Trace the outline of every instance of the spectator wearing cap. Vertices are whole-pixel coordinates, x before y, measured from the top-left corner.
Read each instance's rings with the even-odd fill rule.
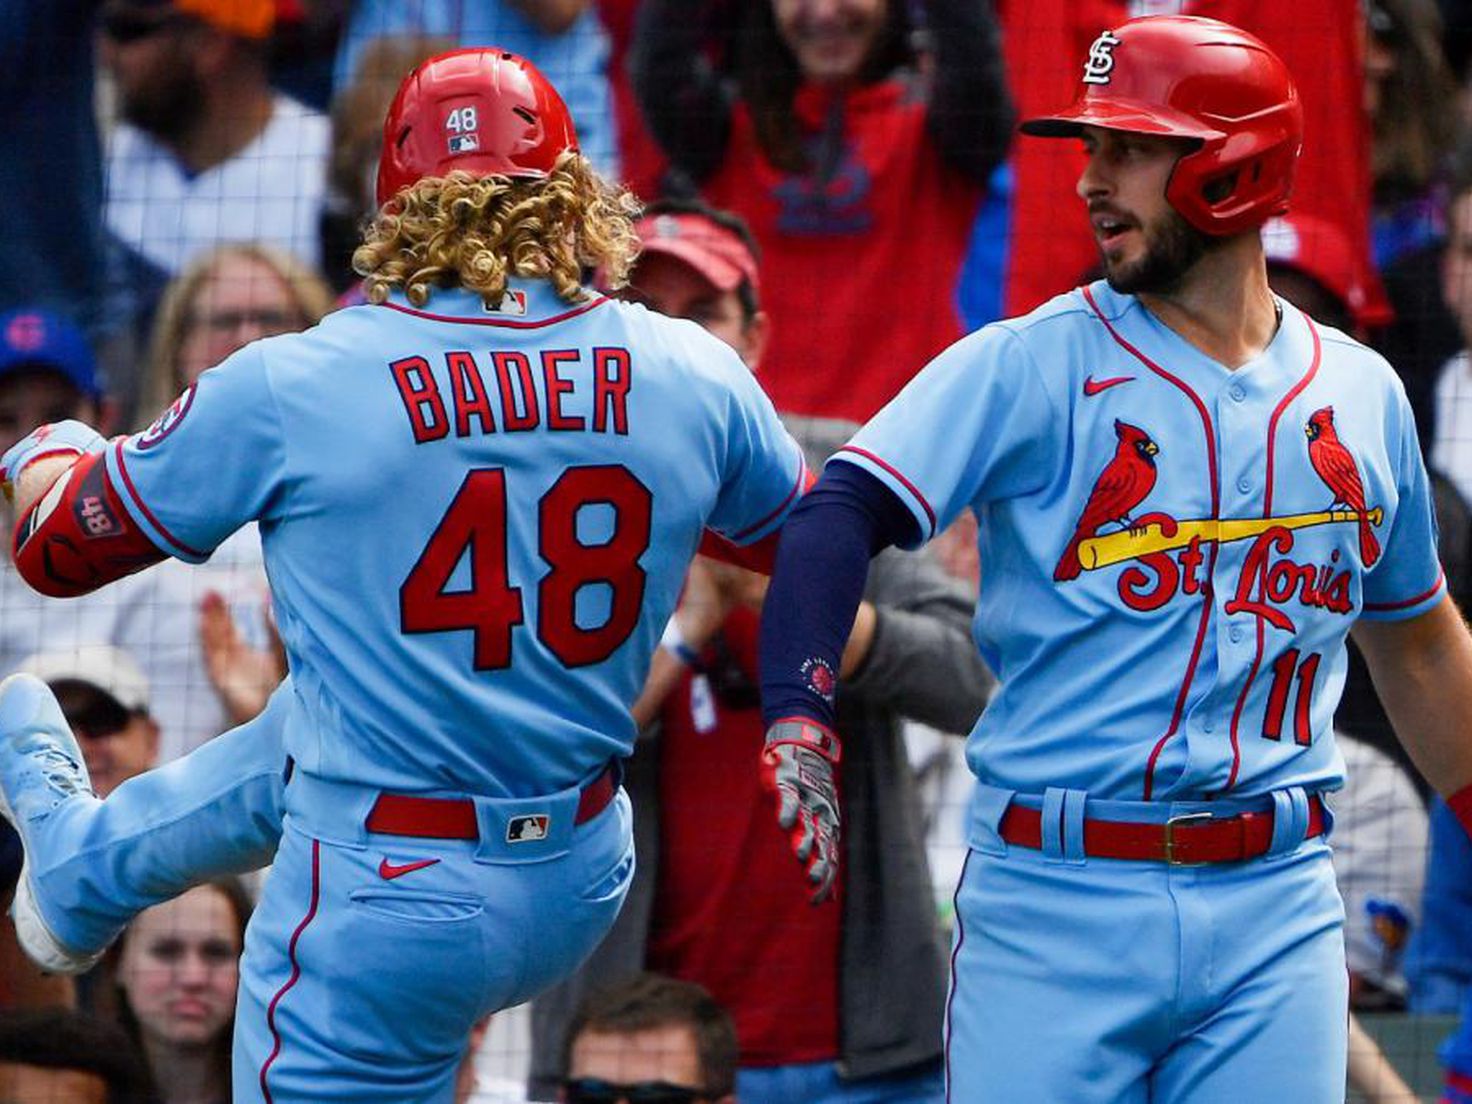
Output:
[[[224,241],[253,240],[277,246],[316,266],[320,259],[319,225],[324,199],[330,127],[325,116],[273,91],[268,81],[267,47],[275,16],[275,0],[107,0],[102,10],[103,60],[115,80],[121,119],[111,137],[107,159],[106,223],[122,242],[169,276],[178,273],[196,253]]]
[[[36,425],[68,418],[84,419],[106,435],[112,421],[111,407],[104,395],[91,348],[80,330],[60,315],[43,309],[25,308],[0,314],[0,450],[7,448]]]
[[[665,201],[652,205],[638,225],[642,251],[626,297],[665,314],[694,321],[738,351],[749,367],[757,368],[767,345],[769,318],[761,306],[757,246],[740,220],[692,202]]]
[[[1368,314],[1369,296],[1356,263],[1355,255],[1341,226],[1315,215],[1293,211],[1266,222],[1260,230],[1272,289],[1318,321],[1364,340],[1366,326],[1373,316]]]
[[[923,1104],[943,1096],[940,1062],[946,959],[933,902],[916,793],[900,730],[901,713],[923,718],[948,731],[968,731],[983,706],[992,679],[968,642],[972,597],[928,557],[889,550],[877,557],[843,663],[838,727],[846,743],[840,783],[845,805],[844,883],[837,902],[813,908],[802,869],[793,870],[784,834],[771,828],[771,806],[752,767],[764,739],[755,676],[757,619],[766,579],[698,557],[633,716],[647,726],[626,769],[641,857],[635,881],[613,930],[582,973],[533,1004],[532,1094],[546,1096],[559,1082],[569,1015],[590,984],[615,984],[647,968],[703,986],[732,1014],[740,1047],[738,1085],[741,1098],[768,1104],[811,1104],[888,1099]],[[696,203],[666,201],[652,205],[637,225],[643,247],[626,295],[662,313],[694,320],[728,342],[762,380],[766,329],[757,251],[742,220]],[[847,438],[850,425],[784,416],[816,465]]]
[[[125,650],[106,645],[84,645],[71,649],[34,654],[21,662],[16,669],[33,674],[47,683],[56,695],[66,720],[79,740],[93,787],[99,796],[104,798],[120,784],[156,765],[159,745],[159,726],[149,712],[149,683],[137,663]]]

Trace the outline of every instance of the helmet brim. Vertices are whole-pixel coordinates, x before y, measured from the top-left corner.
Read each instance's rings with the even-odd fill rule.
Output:
[[[1085,97],[1063,111],[1022,121],[1018,129],[1026,135],[1048,138],[1078,137],[1086,126],[1134,133],[1194,139],[1204,141],[1223,136],[1221,132],[1205,126],[1190,116],[1155,105],[1123,100]]]

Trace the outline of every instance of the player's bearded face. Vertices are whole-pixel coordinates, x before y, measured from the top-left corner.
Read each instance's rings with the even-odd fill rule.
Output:
[[[1159,217],[1142,224],[1142,248],[1129,252],[1114,252],[1100,244],[1107,282],[1117,292],[1128,294],[1169,292],[1178,286],[1184,276],[1212,246],[1213,239],[1193,227],[1173,209],[1168,208]]]

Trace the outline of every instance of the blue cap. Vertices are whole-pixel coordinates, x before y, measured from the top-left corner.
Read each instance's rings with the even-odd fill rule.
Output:
[[[43,309],[27,308],[0,314],[0,376],[23,367],[50,367],[61,373],[80,390],[94,399],[102,396],[95,357],[85,336],[77,327],[58,314]]]

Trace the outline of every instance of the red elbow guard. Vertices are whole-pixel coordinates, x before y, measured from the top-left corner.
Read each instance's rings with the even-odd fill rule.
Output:
[[[17,522],[12,547],[13,560],[22,578],[35,590],[50,597],[76,597],[167,558],[128,517],[108,476],[103,454],[81,456],[72,467],[63,473]]]

